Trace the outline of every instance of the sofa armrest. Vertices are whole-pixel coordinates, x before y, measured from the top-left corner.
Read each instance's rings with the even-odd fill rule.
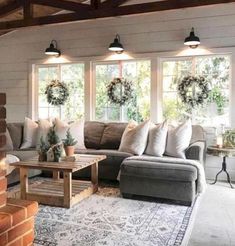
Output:
[[[206,156],[206,141],[200,140],[201,141],[197,141],[191,144],[190,145],[186,150],[185,152],[186,158],[187,159],[197,160],[204,165]]]

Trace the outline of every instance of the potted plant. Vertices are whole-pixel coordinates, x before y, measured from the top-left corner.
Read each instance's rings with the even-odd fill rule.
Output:
[[[62,141],[61,141],[56,133],[55,128],[55,124],[53,124],[53,125],[50,129],[47,135],[48,142],[50,147],[47,153],[47,161],[51,161],[58,162],[62,154],[63,150],[63,145]]]
[[[68,129],[66,133],[66,137],[67,138],[63,139],[63,142],[65,150],[66,156],[70,156],[74,155],[74,149],[75,149],[74,147],[77,143],[77,141],[73,138],[71,134],[70,129]]]
[[[44,140],[42,136],[40,139],[39,155],[39,160],[40,162],[47,161],[47,151],[48,151],[50,147]]]

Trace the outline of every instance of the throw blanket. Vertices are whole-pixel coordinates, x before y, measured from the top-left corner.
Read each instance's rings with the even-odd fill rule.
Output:
[[[127,160],[134,160],[145,161],[154,162],[167,163],[172,164],[172,163],[184,165],[190,165],[196,168],[197,170],[198,177],[197,178],[197,192],[199,193],[203,193],[205,190],[207,185],[206,182],[205,174],[203,165],[199,162],[195,160],[184,159],[178,158],[168,157],[166,156],[162,157],[158,157],[143,155],[141,156],[136,156],[128,157]]]

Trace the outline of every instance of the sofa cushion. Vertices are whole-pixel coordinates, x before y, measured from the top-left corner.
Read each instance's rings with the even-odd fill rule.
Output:
[[[14,149],[19,149],[22,142],[23,136],[23,123],[8,123],[7,126],[7,128],[10,134],[13,144]]]
[[[44,141],[45,139],[46,141],[48,133],[51,127],[53,126],[53,123],[50,118],[49,120],[46,119],[39,119],[38,124],[38,131],[36,145],[36,149],[39,149],[40,147],[40,142],[42,137]]]
[[[165,151],[167,136],[168,129],[168,125],[167,121],[165,121],[161,124],[156,125],[152,123],[151,122],[148,137],[148,141],[147,146],[145,150],[145,154],[149,155],[162,157]]]
[[[105,123],[93,121],[88,121],[86,122],[85,123],[84,134],[85,140],[85,144],[86,148],[96,149],[100,149],[100,145],[101,141],[105,126]]]
[[[0,151],[12,151],[14,148],[12,140],[8,129],[7,128],[5,133],[6,141],[6,142],[4,147],[0,148]]]
[[[38,151],[37,151],[34,149],[29,148],[31,149],[18,150],[8,151],[7,154],[9,154],[13,155],[17,157],[22,161],[26,160],[31,159],[38,156]]]
[[[117,180],[118,175],[120,170],[120,166],[125,158],[133,156],[129,153],[124,152],[120,152],[117,150],[110,150],[104,149],[96,150],[88,149],[86,150],[81,150],[77,151],[77,153],[84,154],[89,154],[106,155],[107,157],[106,159],[100,162],[99,163],[99,169],[98,167],[99,173],[99,179]],[[86,168],[74,173],[73,177],[78,177],[89,178],[91,173],[90,168]]]
[[[123,133],[127,125],[127,123],[109,123],[105,125],[105,127],[101,141],[100,148],[103,149],[118,149],[120,144]]]
[[[168,163],[157,161],[156,162],[144,160],[143,161],[139,160],[131,159],[132,158],[125,160],[124,160],[121,166],[121,175],[133,176],[149,178],[154,179],[167,180],[186,181],[184,182],[191,181],[195,181],[197,178],[197,170],[194,166],[177,164],[173,162],[172,163]],[[164,158],[170,158],[168,157],[161,157]]]
[[[185,151],[188,147],[190,143],[192,135],[192,127],[191,120],[189,119],[177,127],[172,129],[168,130],[167,138],[167,142],[166,147],[165,154],[169,156],[186,159],[185,155]]]
[[[74,149],[85,149],[84,140],[84,120],[79,120],[69,123],[66,122],[59,119],[60,118],[55,118],[55,129],[56,133],[61,140],[67,139],[66,138],[68,129],[75,140],[77,142],[74,147],[76,148]]]
[[[34,121],[29,118],[25,117],[23,133],[23,142],[20,148],[23,149],[25,149],[33,147],[35,148],[36,146],[37,140],[38,128],[38,124]]]
[[[128,124],[122,136],[121,142],[120,144],[119,151],[123,152],[127,152],[136,155],[142,155],[146,147],[148,135],[149,128],[150,122],[148,119],[147,121],[143,122],[138,125],[136,122],[132,121]]]

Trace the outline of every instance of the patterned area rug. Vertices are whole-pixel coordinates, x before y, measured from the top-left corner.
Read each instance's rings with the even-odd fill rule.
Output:
[[[172,204],[168,204],[161,202],[123,199],[120,195],[118,188],[110,187],[99,187],[99,192],[84,200],[70,209],[52,207],[48,206],[40,206],[35,225],[36,236],[34,246],[91,246],[95,245],[116,246],[173,246],[182,245],[183,240],[189,233],[188,231],[189,223],[192,218],[193,207]],[[11,197],[18,196],[20,187],[16,186],[9,189],[9,193]],[[33,182],[40,182],[38,179]]]

